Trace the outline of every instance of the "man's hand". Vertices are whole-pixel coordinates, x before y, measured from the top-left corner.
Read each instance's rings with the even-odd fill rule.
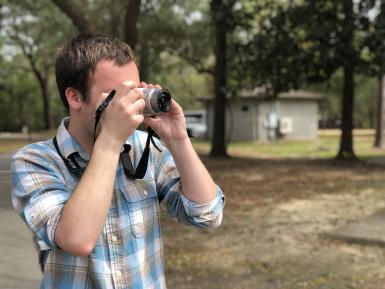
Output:
[[[170,109],[167,113],[161,113],[155,116],[151,117],[148,116],[144,117],[143,124],[152,128],[160,137],[167,145],[173,142],[184,141],[188,138],[185,119],[182,108],[180,106],[175,100],[172,101]],[[162,88],[158,85],[153,85],[142,82],[140,86],[147,88],[153,88],[151,87]]]
[[[135,130],[143,121],[144,117],[142,113],[145,106],[145,102],[143,98],[143,93],[136,89],[135,83],[131,81],[127,81],[117,88],[115,95],[102,115],[100,122],[101,124],[101,131],[99,137],[102,136],[115,143],[119,148],[124,143],[128,136],[132,134]]]

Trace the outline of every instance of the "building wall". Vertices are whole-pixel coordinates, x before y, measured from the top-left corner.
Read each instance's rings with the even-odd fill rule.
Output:
[[[229,138],[233,141],[251,141],[256,138],[255,133],[255,129],[256,123],[255,119],[256,109],[255,101],[245,100],[247,101],[235,101],[230,104],[227,112],[226,121],[227,135],[227,139]]]
[[[264,142],[279,138],[297,140],[309,140],[316,139],[318,132],[318,102],[315,100],[283,100],[265,101],[261,102],[255,99],[249,99],[247,100],[239,100],[231,102],[226,112],[226,123],[227,137],[231,136],[231,141],[260,141]],[[278,134],[279,128],[274,126],[274,118],[278,121],[282,118],[285,118],[291,122],[292,132],[284,134]],[[213,133],[214,109],[213,102],[210,102],[207,107],[208,115],[208,134],[210,140]]]
[[[256,133],[257,133],[255,117],[256,112],[257,108],[254,101],[245,100],[247,101],[235,101],[229,104],[226,110],[226,139],[230,139],[232,141],[251,141],[257,139]],[[210,102],[207,107],[207,115],[208,135],[209,139],[212,139],[213,132],[214,118],[214,107],[213,102]]]
[[[283,134],[282,137],[286,139],[312,140],[317,138],[318,130],[318,102],[313,100],[280,100],[280,116],[285,117],[292,120],[292,133]]]
[[[260,141],[265,142],[269,141],[269,134],[270,130],[274,130],[274,128],[269,126],[271,125],[268,123],[269,113],[276,111],[277,104],[274,100],[269,102],[261,102],[257,107],[256,120],[257,118],[257,126],[256,126],[258,138],[256,140]]]

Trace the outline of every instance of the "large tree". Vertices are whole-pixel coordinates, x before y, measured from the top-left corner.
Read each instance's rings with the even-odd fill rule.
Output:
[[[337,159],[356,159],[353,147],[353,133],[354,85],[354,75],[358,72],[365,72],[368,64],[365,54],[364,35],[369,32],[370,22],[369,12],[373,9],[375,1],[367,0],[356,1],[350,0],[327,1],[323,0],[308,0],[297,3],[289,2],[288,7],[281,7],[271,16],[267,16],[260,25],[260,30],[251,41],[247,43],[243,49],[254,55],[251,59],[256,65],[247,69],[254,71],[260,81],[271,86],[272,94],[292,88],[297,88],[306,84],[321,82],[329,79],[337,69],[343,69],[342,106],[341,116],[342,118],[340,146]]]
[[[373,22],[373,28],[371,31],[371,33],[366,36],[366,45],[369,49],[370,53],[370,60],[371,64],[370,68],[371,75],[375,76],[378,80],[378,85],[377,110],[376,132],[374,146],[380,148],[384,147],[385,112],[385,1],[373,1],[374,3],[379,2],[378,8],[378,12]]]
[[[212,0],[211,5],[211,12],[214,29],[215,41],[215,60],[214,83],[214,122],[212,140],[211,156],[217,157],[218,156],[227,156],[225,135],[226,105],[227,83],[227,46],[228,44],[227,40],[228,34],[228,19],[230,14],[231,16],[232,6],[234,1],[218,0]]]

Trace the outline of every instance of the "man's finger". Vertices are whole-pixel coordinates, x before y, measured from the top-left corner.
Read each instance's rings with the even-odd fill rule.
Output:
[[[144,98],[143,100],[142,98],[137,100],[132,104],[132,108],[135,112],[136,111],[141,114],[142,114],[145,107],[145,103]]]
[[[128,80],[129,81],[125,81],[117,88],[117,92],[116,95],[120,98],[126,95],[132,90],[137,87],[137,85],[134,81]]]

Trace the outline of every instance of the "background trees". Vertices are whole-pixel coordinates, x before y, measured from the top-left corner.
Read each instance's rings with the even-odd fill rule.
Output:
[[[259,31],[244,47],[245,55],[254,55],[250,60],[244,63],[245,68],[255,72],[258,76],[258,81],[271,86],[272,94],[288,89],[302,87],[309,84],[329,81],[337,71],[342,71],[341,104],[341,127],[342,133],[337,159],[355,159],[352,134],[355,91],[355,77],[357,73],[371,74],[375,62],[369,60],[370,52],[368,46],[369,41],[365,36],[372,35],[374,21],[371,12],[376,10],[377,1],[364,0],[360,1],[346,0],[333,1],[309,0],[298,3],[292,1],[277,7],[276,13],[263,19]],[[251,62],[259,63],[253,70]]]
[[[51,121],[58,113],[51,109],[52,103],[51,96],[54,85],[51,76],[53,72],[55,50],[63,38],[70,36],[71,28],[64,18],[57,15],[57,11],[46,1],[38,1],[23,0],[19,1],[7,1],[1,10],[2,29],[3,61],[2,73],[4,73],[4,77],[0,80],[4,89],[5,94],[2,99],[6,102],[7,96],[9,102],[14,104],[14,98],[18,99],[19,104],[8,120],[13,121],[15,126],[30,125],[35,125],[42,128],[47,129],[51,128]],[[57,26],[61,26],[65,29],[57,31]],[[42,104],[38,107],[35,102]],[[35,107],[35,111],[30,109]],[[11,104],[11,108],[15,105]]]
[[[4,1],[0,12],[2,32],[0,59],[2,77],[0,81],[0,110],[4,116],[0,122],[0,130],[18,130],[27,123],[36,129],[50,128],[52,122],[56,124],[63,114],[53,79],[53,64],[55,48],[79,32],[98,32],[112,34],[124,40],[135,48],[143,81],[160,83],[172,91],[175,98],[186,109],[199,107],[198,97],[212,95],[216,97],[215,127],[211,154],[215,156],[226,156],[227,143],[224,132],[226,97],[236,97],[240,89],[263,85],[269,87],[273,97],[277,92],[294,88],[306,88],[327,92],[328,97],[322,105],[322,115],[342,119],[342,135],[338,158],[354,158],[352,134],[353,123],[358,121],[368,127],[374,125],[376,103],[373,98],[378,94],[377,81],[384,72],[383,1],[367,0],[354,1],[350,0],[327,1],[321,0],[293,1],[210,0],[200,1],[163,0],[159,1],[147,0],[83,0],[36,0]]]

